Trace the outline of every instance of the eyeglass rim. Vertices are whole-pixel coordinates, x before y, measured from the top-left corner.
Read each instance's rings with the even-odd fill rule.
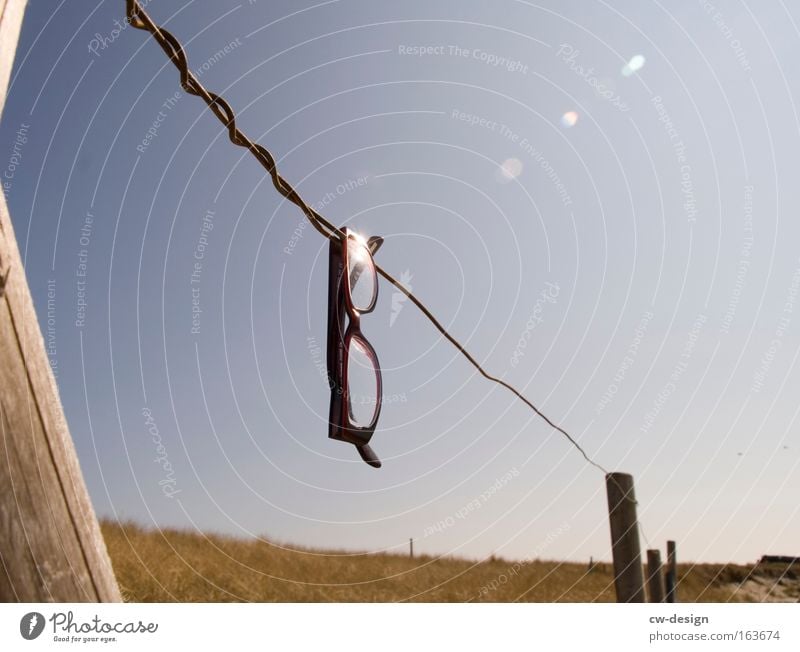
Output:
[[[352,321],[358,319],[360,315],[371,313],[374,309],[377,303],[379,288],[376,268],[371,250],[366,242],[362,242],[359,236],[346,226],[343,230],[346,237],[342,240],[342,248],[343,268],[345,295],[345,302]],[[352,240],[366,251],[369,257],[373,287],[373,291],[371,301],[368,307],[364,309],[360,309],[354,305],[352,297],[352,291],[350,283],[349,264],[349,241]]]
[[[342,418],[343,428],[356,432],[370,432],[364,444],[368,443],[375,429],[380,415],[382,403],[382,378],[379,361],[375,349],[364,336],[357,324],[351,321],[346,331],[343,345],[342,388],[341,399],[343,403]],[[362,426],[354,424],[350,417],[350,399],[348,370],[349,366],[349,354],[354,338],[358,340],[372,364],[376,380],[376,404],[373,416],[368,426]]]
[[[383,464],[369,445],[381,414],[383,391],[380,363],[376,351],[360,330],[360,314],[348,300],[349,288],[342,283],[342,274],[348,274],[346,264],[347,240],[330,242],[331,260],[339,259],[336,274],[329,277],[329,320],[336,314],[334,323],[329,321],[328,346],[337,349],[328,360],[329,378],[331,386],[331,401],[328,437],[354,445],[363,461],[374,468],[380,468]],[[354,424],[350,416],[348,370],[344,369],[349,357],[352,340],[356,335],[372,362],[376,376],[377,404],[370,424],[365,427]],[[373,254],[382,244],[384,239],[374,235],[368,240],[367,248],[374,266]],[[344,313],[348,313],[349,325],[344,328]],[[343,357],[340,365],[337,361],[340,351]],[[351,234],[349,230],[343,227],[341,232]],[[330,292],[336,287],[336,295]],[[374,296],[377,301],[377,288]]]

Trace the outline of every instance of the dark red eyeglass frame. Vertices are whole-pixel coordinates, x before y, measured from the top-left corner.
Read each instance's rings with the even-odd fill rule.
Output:
[[[328,375],[331,392],[329,423],[329,437],[355,445],[362,459],[372,467],[381,468],[381,462],[369,444],[377,424],[382,404],[382,381],[379,362],[375,350],[362,334],[360,327],[360,316],[373,310],[377,301],[378,291],[377,273],[372,274],[375,282],[372,303],[365,309],[359,310],[354,306],[350,288],[355,279],[350,279],[348,260],[349,252],[348,241],[352,240],[364,247],[371,258],[383,242],[382,238],[374,237],[365,242],[350,229],[343,227],[344,239],[331,239],[329,249],[328,325],[327,356]],[[350,393],[348,383],[348,359],[353,340],[357,340],[374,367],[376,378],[376,406],[371,422],[366,426],[360,426],[353,422],[350,407]],[[345,316],[350,319],[345,330]]]

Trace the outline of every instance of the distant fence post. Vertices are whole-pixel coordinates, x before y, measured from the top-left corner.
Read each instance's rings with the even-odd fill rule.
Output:
[[[409,544],[410,558],[413,558],[414,556],[413,538],[410,538],[409,540]]]
[[[675,541],[667,541],[667,555],[668,553],[666,576],[666,603],[677,603],[677,570],[676,547]]]
[[[634,489],[632,476],[624,473],[608,473],[606,478],[615,583],[617,602],[623,603],[632,602],[645,602],[645,596]]]
[[[664,602],[664,594],[660,551],[656,549],[647,550],[647,565],[648,569],[647,576],[647,583],[650,603],[660,603]]]

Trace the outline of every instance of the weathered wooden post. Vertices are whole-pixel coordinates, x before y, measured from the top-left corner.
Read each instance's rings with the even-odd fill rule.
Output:
[[[409,546],[410,558],[413,558],[414,556],[413,538],[410,538],[409,541]]]
[[[88,495],[65,419],[22,264],[4,195],[0,191],[0,563],[0,602],[37,602],[122,601],[95,514]],[[0,0],[0,113],[4,103],[25,7],[25,0]]]
[[[664,596],[662,572],[662,567],[660,551],[656,549],[647,550],[647,583],[650,603],[659,603],[664,602]]]
[[[666,603],[677,603],[677,570],[676,547],[675,541],[667,541],[667,552],[668,556],[666,574]]]
[[[617,602],[645,602],[645,596],[634,489],[632,476],[624,473],[608,473],[606,478],[615,583]]]

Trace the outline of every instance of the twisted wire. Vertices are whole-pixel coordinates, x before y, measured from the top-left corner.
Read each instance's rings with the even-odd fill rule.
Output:
[[[128,21],[131,26],[150,32],[180,73],[180,85],[188,93],[202,98],[214,114],[227,128],[230,141],[234,144],[248,149],[269,173],[275,188],[282,196],[298,206],[319,233],[329,239],[344,239],[344,233],[306,203],[292,185],[279,174],[273,155],[263,146],[253,141],[236,126],[235,112],[224,98],[206,89],[189,68],[187,57],[181,44],[175,36],[155,23],[136,0],[126,0]],[[519,391],[507,382],[488,373],[457,339],[453,337],[423,303],[406,287],[376,263],[377,272],[411,301],[428,319],[433,325],[477,370],[485,378],[500,385],[510,391],[550,426],[565,437],[581,454],[588,463],[607,474],[607,470],[589,456],[578,442],[564,429],[553,422]]]

